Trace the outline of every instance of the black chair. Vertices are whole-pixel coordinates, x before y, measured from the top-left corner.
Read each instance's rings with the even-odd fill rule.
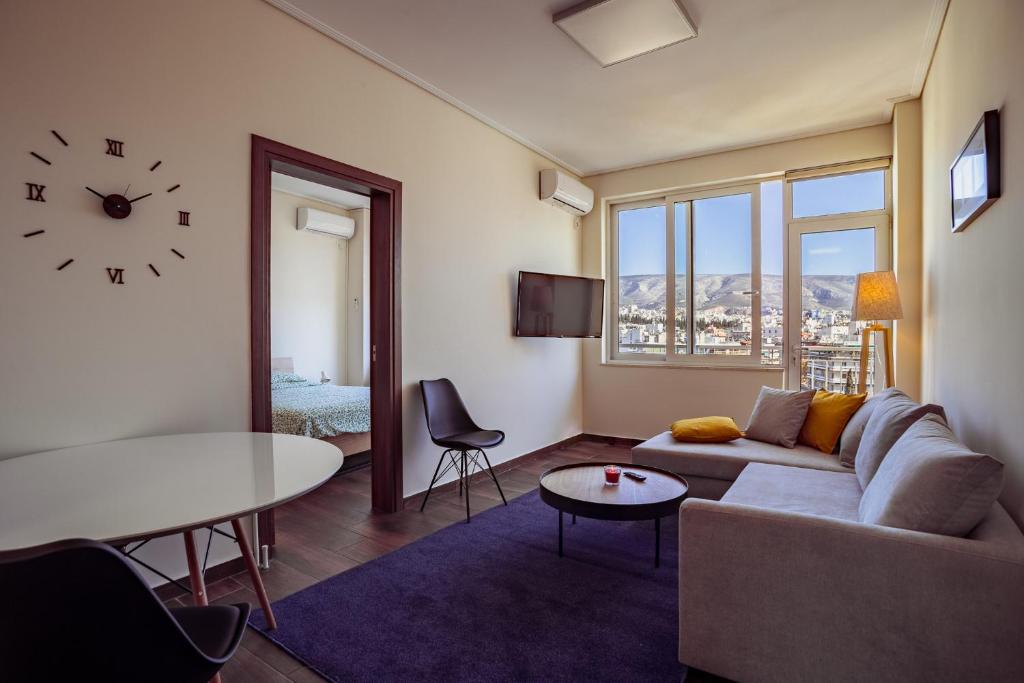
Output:
[[[428,430],[434,444],[446,450],[442,454],[421,506],[421,513],[424,509],[434,484],[454,467],[459,476],[459,495],[465,490],[467,524],[470,520],[469,486],[471,474],[480,466],[478,460],[482,455],[486,465],[485,470],[491,475],[505,506],[507,502],[484,449],[499,445],[504,441],[505,433],[498,430],[484,430],[473,421],[454,385],[448,378],[420,381]],[[441,467],[447,456],[450,460],[442,472]]]
[[[92,541],[75,539],[6,554],[0,560],[0,679],[14,681],[69,681],[78,680],[200,682],[209,681],[233,655],[243,635],[250,609],[248,604],[167,609],[125,557],[112,547]]]

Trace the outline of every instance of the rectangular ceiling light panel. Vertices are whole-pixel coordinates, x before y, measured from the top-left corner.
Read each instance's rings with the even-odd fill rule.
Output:
[[[553,17],[554,23],[604,67],[614,64],[696,37],[697,31],[678,0],[590,0],[557,13]]]

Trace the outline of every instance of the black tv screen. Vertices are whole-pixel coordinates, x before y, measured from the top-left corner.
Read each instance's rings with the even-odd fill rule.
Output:
[[[601,337],[604,293],[604,281],[600,279],[555,275],[521,271],[519,277],[515,336],[524,337]]]

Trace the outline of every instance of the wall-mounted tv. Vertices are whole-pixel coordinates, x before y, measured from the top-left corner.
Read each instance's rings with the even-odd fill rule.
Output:
[[[600,279],[555,275],[521,271],[519,277],[515,335],[521,337],[601,338],[604,294],[604,281]]]

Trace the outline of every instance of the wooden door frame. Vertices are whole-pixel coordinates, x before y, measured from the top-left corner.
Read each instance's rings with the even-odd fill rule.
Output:
[[[390,512],[400,510],[403,504],[402,457],[400,259],[402,191],[401,182],[272,140],[256,135],[251,135],[251,418],[253,432],[270,432],[272,427],[270,381],[271,364],[270,301],[271,172],[276,171],[329,186],[370,196],[370,310],[371,396],[372,504],[375,511]],[[260,517],[260,544],[274,544],[273,516],[263,512]]]

